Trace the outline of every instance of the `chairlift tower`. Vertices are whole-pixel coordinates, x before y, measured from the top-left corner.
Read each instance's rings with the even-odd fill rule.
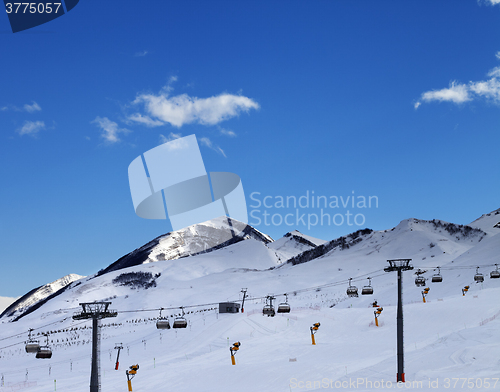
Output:
[[[398,296],[397,319],[397,359],[398,365],[397,378],[397,382],[405,382],[404,363],[404,351],[403,328],[403,316],[402,293],[402,282],[403,278],[402,271],[413,270],[413,266],[410,265],[411,259],[394,259],[392,260],[387,260],[389,266],[383,269],[386,272],[390,272],[397,271],[398,275]]]
[[[83,309],[81,313],[74,314],[72,318],[75,320],[81,320],[92,319],[92,359],[90,385],[90,392],[99,392],[100,390],[99,363],[100,364],[99,358],[100,343],[99,320],[104,318],[117,317],[117,311],[108,309],[111,302],[94,302],[92,303],[80,303]]]

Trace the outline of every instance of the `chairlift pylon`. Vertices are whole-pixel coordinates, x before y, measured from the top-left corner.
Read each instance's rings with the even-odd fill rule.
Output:
[[[176,317],[174,320],[173,326],[172,327],[177,329],[178,328],[186,328],[188,324],[186,319],[184,317],[184,313],[185,315],[183,308],[181,307],[182,312],[182,316]]]
[[[372,295],[373,293],[373,287],[371,285],[371,279],[372,278],[368,277],[369,282],[368,285],[363,287],[362,290],[361,294],[364,295]]]
[[[474,276],[474,280],[476,283],[480,283],[484,281],[484,275],[481,273],[479,273],[479,267],[480,266],[476,267],[476,272]]]
[[[170,329],[170,324],[168,318],[169,317],[162,317],[162,312],[163,308],[161,308],[159,317],[156,323],[156,328],[159,329]]]
[[[349,278],[349,287],[348,287],[346,292],[349,297],[358,297],[358,290],[356,286],[352,286],[351,284],[352,278]]]
[[[277,312],[280,313],[289,313],[291,309],[289,303],[288,305],[288,301],[287,294],[285,294],[285,302],[279,304],[278,307]]]
[[[490,273],[490,278],[496,279],[500,278],[500,271],[498,269],[498,264],[495,264],[496,268],[495,270]]]
[[[431,280],[433,283],[438,282],[442,282],[443,280],[443,279],[440,273],[440,268],[438,265],[437,270],[438,268],[438,273],[433,275]]]

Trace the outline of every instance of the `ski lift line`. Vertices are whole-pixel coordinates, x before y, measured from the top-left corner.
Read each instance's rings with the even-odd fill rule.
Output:
[[[27,342],[23,340],[23,341],[11,344],[11,345],[0,347],[0,351],[1,350],[15,346],[15,345],[24,344]],[[2,340],[3,340],[19,336],[21,337],[25,332],[22,333],[1,339]],[[85,323],[88,320],[85,320],[85,321],[74,324],[71,325],[71,328],[72,328],[81,324]],[[42,327],[34,328],[32,330],[43,328],[52,324],[55,324],[53,323],[49,324],[48,324]],[[44,333],[47,334],[48,334],[48,332]],[[70,327],[66,327],[69,328],[70,328]],[[42,335],[44,334],[43,332]]]
[[[424,267],[420,266],[420,267],[415,265],[414,267],[418,269],[418,268],[423,269],[427,269],[427,270],[440,268],[442,270],[458,270],[473,269],[477,269],[478,265],[464,266],[434,266],[436,267],[428,266]],[[496,265],[494,264],[488,264],[486,265],[479,265],[479,267],[480,268],[493,267]]]
[[[164,308],[142,309],[118,311],[120,313],[156,312],[161,309],[166,310],[174,310],[200,307],[207,306],[215,306],[219,304],[219,302],[212,302],[214,303],[197,304],[182,306],[168,307]],[[302,293],[314,290],[344,285],[349,282],[349,279],[333,282],[322,285],[316,286],[295,290],[291,290],[286,293],[276,294],[276,296],[283,296],[290,292]],[[362,281],[368,276],[374,278],[385,275],[383,273],[375,275],[378,271],[383,271],[383,269],[379,269],[365,274],[360,275],[352,279],[351,282]],[[453,270],[474,269],[478,267],[477,264],[473,266],[456,266],[440,267],[443,270]],[[33,329],[36,330],[44,328],[48,326],[62,322],[70,318],[69,316],[64,319],[39,327]],[[266,298],[268,296],[263,296],[259,297],[248,297],[247,300],[261,300]],[[487,264],[479,266],[481,268],[486,267],[493,267],[498,264]],[[17,334],[10,337],[1,338],[0,341],[19,336],[23,334]],[[437,269],[438,267],[431,267],[428,266],[424,267],[419,267],[422,269]],[[70,308],[66,309],[59,309],[58,312],[63,311],[69,311],[77,308]],[[237,300],[233,301],[237,303]]]
[[[49,326],[55,324],[62,322],[68,319],[71,319],[71,317],[65,317],[67,318],[50,323],[40,327],[34,328],[32,328],[33,331],[36,330],[44,328]],[[23,332],[7,337],[1,338],[0,341],[1,341],[13,338],[19,336],[21,336],[25,334],[25,332]]]

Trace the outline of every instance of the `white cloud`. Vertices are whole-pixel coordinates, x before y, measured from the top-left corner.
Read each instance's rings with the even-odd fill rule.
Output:
[[[479,98],[485,98],[492,101],[496,104],[500,105],[500,67],[496,67],[489,71],[487,75],[489,79],[482,81],[471,81],[467,84],[457,84],[456,82],[452,82],[449,88],[445,88],[440,90],[434,90],[423,93],[419,101],[414,104],[416,110],[423,102],[442,101],[447,101],[459,104]]]
[[[21,135],[29,135],[34,136],[41,130],[45,128],[45,123],[42,121],[25,121],[24,125],[16,131]]]
[[[165,124],[161,121],[152,119],[152,118],[148,116],[144,116],[140,113],[136,113],[127,117],[127,120],[145,125],[149,127],[155,127],[160,126]]]
[[[470,83],[469,87],[471,91],[478,95],[494,101],[495,103],[500,104],[500,81],[496,76],[486,81],[474,82]]]
[[[451,82],[449,88],[445,88],[440,90],[435,90],[426,92],[421,95],[421,100],[415,105],[417,109],[421,102],[442,101],[448,101],[453,102],[459,104],[470,100],[467,86],[463,84],[456,84],[456,82]]]
[[[24,110],[30,113],[36,112],[37,111],[41,111],[41,107],[35,102],[33,101],[32,105],[26,104],[23,106]]]
[[[98,116],[91,122],[96,124],[102,129],[101,135],[107,142],[112,143],[120,142],[120,138],[117,136],[121,133],[128,133],[132,131],[124,128],[119,128],[117,123],[110,120],[106,117],[102,118]]]
[[[499,51],[495,54],[496,58],[500,60],[500,51]]]
[[[488,2],[492,5],[500,4],[500,0],[487,0],[487,2]]]
[[[146,56],[149,52],[146,50],[142,50],[144,51],[137,52],[133,55],[136,57],[142,57]]]
[[[247,97],[239,95],[234,95],[225,93],[207,98],[190,97],[186,94],[177,95],[172,97],[169,95],[172,90],[171,83],[178,79],[175,77],[171,77],[169,83],[157,95],[153,94],[141,94],[137,96],[133,103],[136,104],[143,104],[145,112],[152,121],[159,121],[170,124],[179,128],[185,124],[196,123],[206,125],[214,125],[230,118],[237,116],[242,112],[247,112],[253,109],[259,109],[259,104],[253,100]]]
[[[198,140],[202,143],[202,144],[221,154],[225,157],[226,157],[225,153],[224,152],[220,147],[213,144],[211,140],[207,137],[203,137]]]
[[[232,137],[236,137],[236,133],[234,131],[226,129],[219,127],[219,130],[221,134]]]

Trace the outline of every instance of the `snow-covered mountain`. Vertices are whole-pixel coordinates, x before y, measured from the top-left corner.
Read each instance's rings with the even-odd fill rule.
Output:
[[[491,235],[495,235],[500,233],[500,209],[498,209],[483,215],[479,218],[470,223],[469,226],[476,228],[479,228],[487,233]]]
[[[99,272],[101,274],[137,265],[153,262],[167,260],[173,260],[199,254],[211,252],[225,247],[251,238],[266,244],[274,241],[271,237],[262,233],[250,226],[234,219],[224,217],[220,217],[209,221],[193,225],[180,230],[171,232],[158,237],[141,247],[129,253]]]
[[[297,381],[328,379],[341,382],[360,379],[371,381],[394,380],[396,371],[395,342],[397,290],[396,274],[383,272],[389,258],[411,258],[415,269],[404,273],[403,296],[405,306],[406,380],[424,381],[422,390],[433,391],[428,381],[438,379],[441,386],[445,377],[493,378],[500,377],[497,365],[500,334],[500,279],[490,279],[489,274],[499,262],[500,241],[487,220],[495,220],[495,212],[477,220],[476,228],[439,221],[405,220],[392,229],[383,231],[362,230],[325,243],[292,231],[274,243],[253,237],[224,246],[214,251],[189,256],[189,235],[166,237],[176,244],[180,258],[162,260],[155,256],[173,249],[165,246],[161,252],[158,244],[149,248],[147,262],[74,281],[58,295],[18,320],[4,316],[1,324],[0,365],[7,382],[13,386],[24,381],[26,370],[40,392],[53,391],[55,378],[59,390],[78,392],[88,390],[90,339],[89,325],[70,319],[80,302],[111,301],[119,316],[101,323],[103,390],[120,390],[116,386],[124,383],[122,369],[138,362],[141,367],[133,383],[135,391],[161,390],[166,385],[177,391],[223,391],[233,389],[238,379],[238,389],[245,392],[298,390]],[[28,328],[35,328],[35,333],[49,332],[53,358],[45,363],[52,368],[51,375],[41,362],[22,350]],[[190,326],[184,330],[158,331],[154,323],[160,308],[165,308],[163,316],[179,315],[183,306]],[[274,294],[277,303],[285,300],[285,292],[293,311],[283,317],[268,318],[261,315],[265,295]],[[240,301],[242,287],[248,288],[244,314],[219,314],[213,310],[223,301]],[[368,282],[369,275],[375,295],[346,296],[349,277],[359,289]],[[431,290],[424,305],[421,290],[413,282],[417,268],[421,268]],[[237,357],[237,366],[231,367],[227,345],[236,341],[243,342]],[[381,328],[374,327],[372,302],[376,299],[384,309],[380,319]],[[124,344],[119,373],[113,370],[116,341]],[[309,327],[318,320],[322,324],[316,337],[317,346],[311,346]],[[443,283],[431,283],[430,279],[440,266]],[[486,277],[483,283],[474,283],[475,266]],[[471,288],[465,297],[461,290],[466,284]],[[279,258],[292,255],[286,264]],[[307,390],[322,389],[313,383]]]
[[[11,317],[22,313],[32,308],[37,304],[45,300],[70,284],[85,277],[75,274],[69,274],[52,282],[34,289],[29,292],[14,302],[3,311],[0,317],[7,316]]]
[[[269,244],[268,247],[275,251],[277,257],[281,262],[285,261],[306,251],[314,248],[326,242],[326,241],[314,238],[301,233],[295,230],[286,234],[281,238]]]

